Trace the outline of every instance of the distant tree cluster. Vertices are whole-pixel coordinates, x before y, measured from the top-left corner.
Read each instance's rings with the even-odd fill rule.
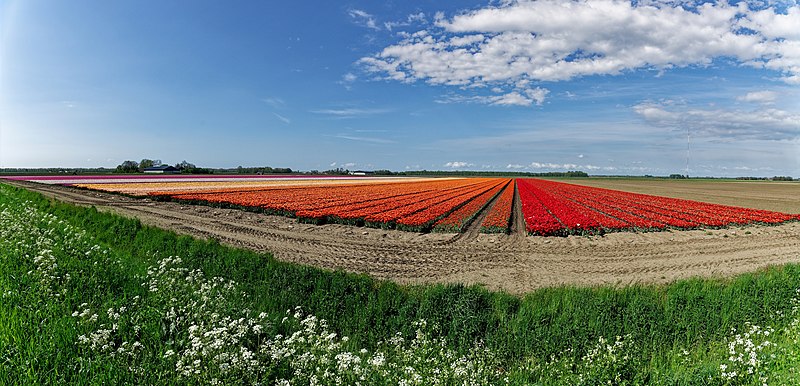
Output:
[[[126,160],[116,167],[115,171],[119,173],[135,173],[140,172],[147,168],[161,165],[161,160],[154,160],[145,158],[138,162],[130,160]]]
[[[766,177],[756,177],[748,176],[745,176],[741,177],[736,177],[736,180],[768,180],[768,178]]]
[[[139,172],[139,163],[135,161],[127,160],[126,160],[116,167],[115,171],[118,173],[134,173]]]
[[[765,180],[780,181],[792,181],[796,180],[793,177],[789,176],[775,176],[770,178],[766,177],[758,177],[746,176],[744,177],[736,177],[736,180],[760,180],[767,181]]]
[[[115,173],[138,173],[143,171],[148,168],[164,165],[160,159],[151,159],[145,158],[138,162],[130,160],[127,160],[123,162],[115,168]],[[194,164],[184,160],[174,165],[175,169],[180,169],[181,173],[192,174],[212,174],[214,170],[206,168],[199,168]]]
[[[669,177],[671,179],[687,179],[689,178],[688,175],[678,174],[670,174]]]
[[[330,175],[349,175],[350,171],[347,169],[340,168],[336,168],[336,169],[327,170],[323,172],[323,174]]]

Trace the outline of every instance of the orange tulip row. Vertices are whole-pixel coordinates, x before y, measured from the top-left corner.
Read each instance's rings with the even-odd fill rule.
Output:
[[[462,219],[461,224],[463,225],[485,206],[488,201],[493,197],[507,184],[509,180],[499,179],[491,183],[484,185],[468,194],[464,194],[440,202],[425,209],[408,216],[401,218],[397,221],[398,227],[413,230],[427,229],[431,225],[438,219],[443,219],[435,224],[439,224],[442,220],[453,217],[454,213],[459,212],[455,215]],[[459,227],[458,232],[462,229]]]
[[[515,184],[510,184],[503,192],[492,207],[481,225],[481,231],[487,233],[508,233],[512,210],[515,191]]]
[[[473,179],[445,179],[420,181],[338,186],[293,187],[208,193],[200,192],[162,195],[175,199],[229,204],[246,207],[255,207],[263,209],[267,212],[295,216],[306,222],[320,223],[329,221],[359,224],[364,223],[392,227],[396,225],[410,229],[422,229],[430,226],[432,222],[505,180],[490,178],[477,178]]]

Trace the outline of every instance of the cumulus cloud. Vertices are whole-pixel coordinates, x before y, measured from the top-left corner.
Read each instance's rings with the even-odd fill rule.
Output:
[[[451,161],[453,162],[448,162],[444,165],[445,167],[456,168],[461,168],[475,166],[473,165],[475,164],[461,161]]]
[[[501,87],[504,91],[487,103],[500,105],[541,103],[546,93],[537,99],[524,94],[529,82],[560,81],[591,75],[615,75],[638,69],[657,69],[662,71],[677,67],[710,65],[715,59],[724,58],[740,65],[777,71],[787,83],[800,84],[800,5],[791,4],[780,10],[775,6],[756,6],[743,1],[736,4],[725,2],[700,4],[662,0],[641,1],[601,0],[597,1],[517,0],[466,12],[447,18],[443,13],[436,13],[433,26],[412,34],[401,34],[401,40],[359,61],[368,70],[384,78],[404,82],[422,81],[435,85],[448,85],[466,88]]]
[[[483,95],[467,96],[456,94],[452,94],[444,97],[437,100],[438,103],[476,103],[500,106],[531,106],[532,104],[541,105],[544,101],[549,90],[537,87],[533,89],[527,89],[519,91],[515,91],[500,95],[491,95],[487,96]],[[503,90],[492,90],[498,92]]]
[[[751,92],[737,98],[738,101],[751,102],[765,104],[772,104],[776,101],[778,97],[778,93],[771,91],[757,91]]]
[[[773,108],[767,108],[747,111],[743,110],[721,109],[705,109],[691,108],[679,105],[669,105],[652,102],[644,102],[633,107],[633,111],[650,124],[661,127],[669,127],[681,130],[692,129],[692,135],[710,136],[723,139],[730,138],[770,140],[788,140],[800,138],[800,114],[785,111]]]

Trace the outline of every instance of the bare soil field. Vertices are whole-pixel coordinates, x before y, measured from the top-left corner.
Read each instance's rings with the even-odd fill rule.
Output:
[[[15,181],[8,183],[36,191],[65,202],[89,206],[140,219],[143,223],[202,238],[214,238],[225,244],[272,253],[280,260],[366,274],[403,283],[428,283],[437,282],[479,284],[489,289],[521,294],[537,288],[564,285],[588,286],[663,283],[690,277],[723,277],[760,269],[768,266],[800,261],[800,223],[795,222],[774,226],[747,226],[722,229],[633,233],[628,232],[612,233],[601,236],[525,237],[523,224],[520,217],[515,217],[511,235],[481,234],[470,229],[461,234],[424,234],[332,224],[318,226],[297,223],[294,219],[236,210],[168,202],[158,202],[61,186]],[[797,184],[766,183],[763,187],[754,182],[732,183],[677,181],[586,180],[583,184],[644,193],[795,213],[800,212]],[[515,213],[520,212],[517,199]]]
[[[750,208],[769,210],[787,213],[800,213],[800,182],[760,181],[669,180],[609,178],[581,178],[579,179],[561,179],[557,181],[575,184],[647,194]]]

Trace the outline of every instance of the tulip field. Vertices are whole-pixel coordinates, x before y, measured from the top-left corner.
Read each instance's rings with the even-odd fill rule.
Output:
[[[481,225],[481,230],[486,233],[505,233],[509,231],[515,187],[519,195],[527,233],[541,236],[597,233],[626,230],[650,231],[668,229],[688,229],[757,223],[773,224],[800,219],[800,215],[728,206],[582,186],[566,183],[535,179],[464,178],[452,179],[343,185],[299,186],[267,188],[234,188],[204,192],[149,192],[150,196],[169,199],[233,205],[261,209],[273,213],[295,217],[306,223],[340,223],[415,231],[429,231],[460,232],[484,210],[489,210]]]
[[[416,231],[427,230],[440,220],[439,227],[456,231],[480,210],[496,194],[509,185],[510,179],[447,179],[378,184],[341,185],[283,188],[234,190],[207,192],[152,192],[149,196],[176,200],[195,201],[217,204],[230,204],[243,207],[263,209],[268,212],[296,217],[302,222],[313,223],[340,223]],[[458,211],[462,208],[471,209],[464,211]]]
[[[484,233],[510,233],[513,216],[523,216],[527,234],[542,236],[579,234],[599,234],[615,231],[655,231],[669,229],[687,229],[710,228],[757,223],[774,224],[800,219],[800,215],[619,191],[532,178],[420,178],[269,176],[218,176],[193,178],[184,176],[146,176],[139,178],[71,178],[46,179],[38,182],[66,184],[88,189],[114,192],[160,200],[186,202],[240,208],[296,218],[301,222],[313,224],[334,223],[421,232],[462,232],[474,223]],[[517,209],[514,204],[516,197],[520,200]]]
[[[775,224],[800,219],[800,215],[787,214],[771,211],[743,208],[678,199],[604,189],[536,179],[517,179],[518,188],[528,233],[542,235],[567,234],[608,230],[657,230],[669,228],[685,229],[756,223]]]

